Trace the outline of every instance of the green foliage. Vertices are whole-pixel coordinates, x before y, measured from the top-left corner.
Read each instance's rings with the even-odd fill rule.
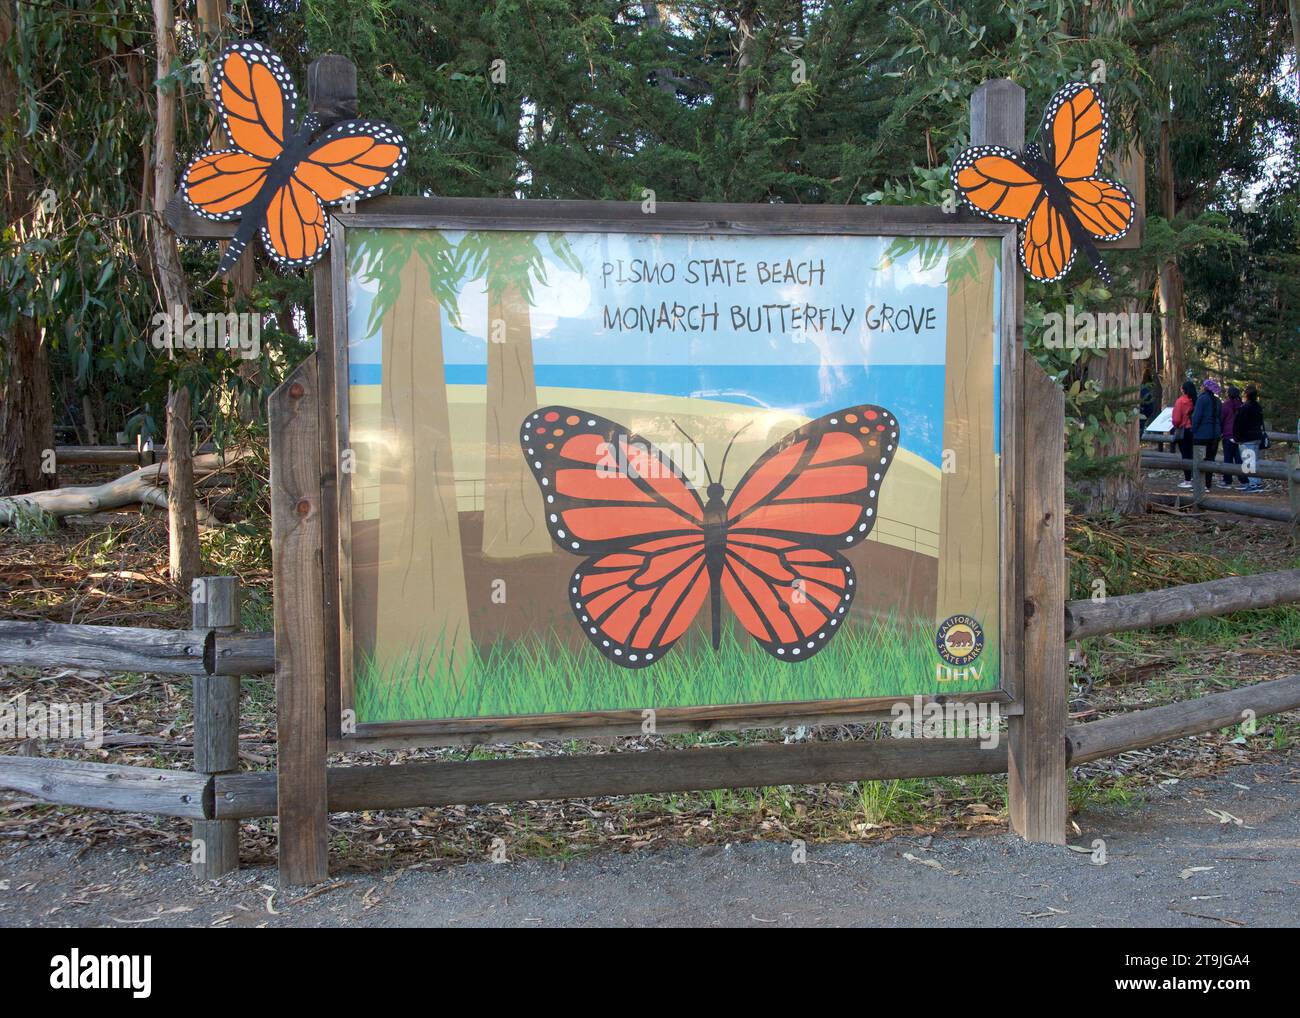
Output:
[[[226,34],[257,37],[282,53],[306,100],[307,65],[324,52],[342,53],[357,64],[361,114],[394,123],[410,140],[410,164],[395,188],[398,194],[741,202],[943,204],[951,159],[968,140],[968,95],[983,80],[1006,76],[1025,86],[1031,118],[1059,84],[1104,70],[1116,153],[1140,137],[1148,160],[1148,214],[1142,250],[1106,253],[1117,284],[1107,293],[1080,267],[1064,285],[1026,288],[1026,334],[1031,350],[1067,390],[1070,470],[1080,477],[1105,467],[1096,451],[1133,410],[1133,394],[1100,391],[1096,353],[1043,349],[1036,331],[1041,315],[1063,307],[1150,310],[1154,273],[1171,257],[1184,269],[1200,357],[1227,358],[1239,374],[1300,380],[1285,350],[1296,334],[1296,180],[1277,170],[1294,151],[1296,119],[1285,5],[1250,0],[1099,2],[1076,0],[786,2],[626,4],[605,0],[287,0],[270,5],[261,0],[233,8]],[[88,395],[104,432],[122,426],[159,433],[165,388],[179,377],[201,400],[196,414],[221,435],[232,406],[265,393],[302,354],[314,320],[306,277],[274,271],[258,252],[258,282],[243,308],[262,314],[265,357],[255,370],[226,356],[169,358],[150,343],[155,300],[145,212],[154,86],[151,7],[140,0],[99,0],[90,6],[17,5],[17,29],[2,51],[18,83],[18,116],[0,126],[0,153],[31,162],[33,178],[0,242],[0,329],[21,313],[35,316],[50,345],[56,420],[80,424],[82,397]],[[165,81],[179,96],[182,159],[204,148],[211,123],[196,66],[210,57],[187,5],[178,5],[180,57]],[[528,287],[540,244],[465,253],[461,268],[477,276],[505,272]],[[208,281],[217,255],[213,244],[185,244],[185,266],[197,311],[224,309],[224,289]],[[1175,216],[1161,216],[1159,166],[1162,131],[1175,166]],[[59,199],[49,212],[38,206],[47,186]],[[1277,398],[1273,407],[1291,415],[1298,400]]]

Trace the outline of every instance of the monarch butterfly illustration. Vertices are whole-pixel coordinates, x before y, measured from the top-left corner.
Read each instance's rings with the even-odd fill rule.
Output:
[[[324,205],[364,199],[387,189],[407,163],[408,149],[402,135],[383,123],[360,120],[343,121],[318,134],[321,125],[314,114],[305,117],[300,128],[296,123],[296,91],[282,59],[259,42],[241,41],[229,45],[220,56],[214,90],[216,105],[233,148],[207,152],[191,162],[181,178],[181,197],[200,216],[217,221],[241,221],[218,266],[217,275],[228,273],[258,231],[268,253],[282,267],[302,267],[317,261],[329,246]]]
[[[771,656],[784,661],[805,661],[826,646],[845,620],[855,592],[854,569],[841,552],[865,541],[874,526],[881,483],[898,447],[899,425],[893,413],[877,405],[856,405],[813,420],[780,440],[756,460],[726,499],[722,479],[735,435],[726,449],[716,480],[704,464],[708,482],[704,500],[676,463],[646,439],[597,414],[562,406],[544,406],[522,423],[521,446],[543,496],[546,524],[557,547],[585,558],[572,575],[567,591],[568,602],[584,634],[603,656],[621,666],[639,669],[660,660],[686,631],[706,599],[710,601],[713,648],[720,647],[722,597],[739,623]]]
[[[1108,114],[1099,92],[1091,84],[1075,82],[1061,87],[1051,98],[1039,130],[1039,142],[1029,144],[1022,155],[1001,146],[975,146],[965,149],[953,164],[952,179],[958,194],[971,209],[992,219],[1021,225],[1020,260],[1025,272],[1039,281],[1052,282],[1066,276],[1079,250],[1083,250],[1105,283],[1111,281],[1093,240],[1115,241],[1126,235],[1134,220],[1136,204],[1125,185],[1096,175],[1109,138]]]

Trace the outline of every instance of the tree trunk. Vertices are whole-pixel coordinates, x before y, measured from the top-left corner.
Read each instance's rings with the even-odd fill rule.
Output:
[[[743,3],[737,20],[739,39],[738,70],[742,79],[745,71],[752,67],[754,60],[754,38],[753,33],[757,19],[757,4],[752,2]],[[738,109],[742,113],[752,113],[757,91],[742,80],[739,85]]]
[[[1125,456],[1126,463],[1084,485],[1086,496],[1084,512],[1112,511],[1127,514],[1142,512],[1145,506],[1144,476],[1140,464],[1140,422],[1135,415],[1123,425],[1112,425],[1097,452],[1098,458]],[[1143,362],[1132,357],[1129,350],[1109,349],[1104,355],[1088,361],[1088,376],[1097,382],[1103,391],[1112,395],[1132,390],[1128,401],[1135,407],[1140,400],[1136,390],[1141,386]],[[1137,304],[1133,301],[1129,311],[1135,311]]]
[[[1294,64],[1297,80],[1297,88],[1300,89],[1300,0],[1289,0],[1289,7],[1290,19],[1293,33],[1294,57]]]
[[[488,558],[504,559],[551,553],[552,542],[544,521],[544,510],[540,494],[519,446],[519,428],[526,413],[537,407],[531,332],[530,307],[514,285],[489,282],[487,364],[483,555]]]
[[[168,397],[167,439],[172,467],[168,497],[169,515],[169,566],[172,580],[185,588],[197,573],[199,562],[198,530],[191,456],[191,411],[188,390],[173,388]],[[156,111],[152,237],[158,288],[167,314],[186,315],[189,308],[187,289],[175,236],[166,228],[162,213],[175,190],[176,134],[176,100],[160,83],[156,88]],[[156,81],[169,75],[176,58],[174,14],[171,0],[153,0],[156,55]]]
[[[169,554],[169,573],[174,583],[186,590],[200,571],[200,556],[191,441],[191,402],[189,390],[183,385],[173,387],[169,395],[166,422],[169,482],[167,497],[170,541]]]
[[[57,484],[55,473],[42,473],[44,454],[54,448],[48,355],[41,330],[33,319],[19,314],[12,327],[0,333],[0,494],[18,493],[53,487]],[[33,169],[24,149],[18,148],[18,156],[5,167],[4,224],[21,231],[21,222],[30,216],[35,185]],[[18,81],[12,63],[0,60],[0,123],[13,124],[17,115]],[[16,5],[10,0],[0,0],[0,46],[7,46],[16,28]]]
[[[1157,287],[1157,297],[1161,320],[1161,345],[1163,353],[1163,391],[1168,395],[1178,393],[1184,380],[1186,364],[1183,336],[1183,277],[1175,257],[1170,257],[1160,269]],[[1161,123],[1159,156],[1162,216],[1172,225],[1177,212],[1174,172],[1170,144],[1172,109]]]

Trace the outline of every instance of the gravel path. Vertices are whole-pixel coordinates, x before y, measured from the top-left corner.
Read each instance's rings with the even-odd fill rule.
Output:
[[[1164,786],[1142,804],[1091,809],[1075,818],[1081,830],[1070,842],[1084,849],[1104,840],[1106,863],[1098,866],[1090,852],[1025,844],[1006,834],[896,838],[853,845],[808,846],[806,863],[794,862],[792,845],[756,842],[711,849],[677,849],[637,854],[601,853],[579,861],[412,867],[386,873],[342,873],[322,889],[278,893],[269,867],[244,871],[201,887],[172,856],[101,846],[82,852],[58,843],[0,843],[0,926],[540,926],[1155,926],[1159,927],[1294,926],[1300,918],[1300,751],[1291,751],[1266,764],[1234,768],[1217,778],[1186,780]]]

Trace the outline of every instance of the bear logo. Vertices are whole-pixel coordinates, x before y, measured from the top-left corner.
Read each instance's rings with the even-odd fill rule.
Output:
[[[982,626],[974,617],[966,615],[955,615],[946,619],[939,625],[935,641],[936,648],[941,658],[947,663],[954,666],[965,666],[975,661],[983,651],[984,637]]]

